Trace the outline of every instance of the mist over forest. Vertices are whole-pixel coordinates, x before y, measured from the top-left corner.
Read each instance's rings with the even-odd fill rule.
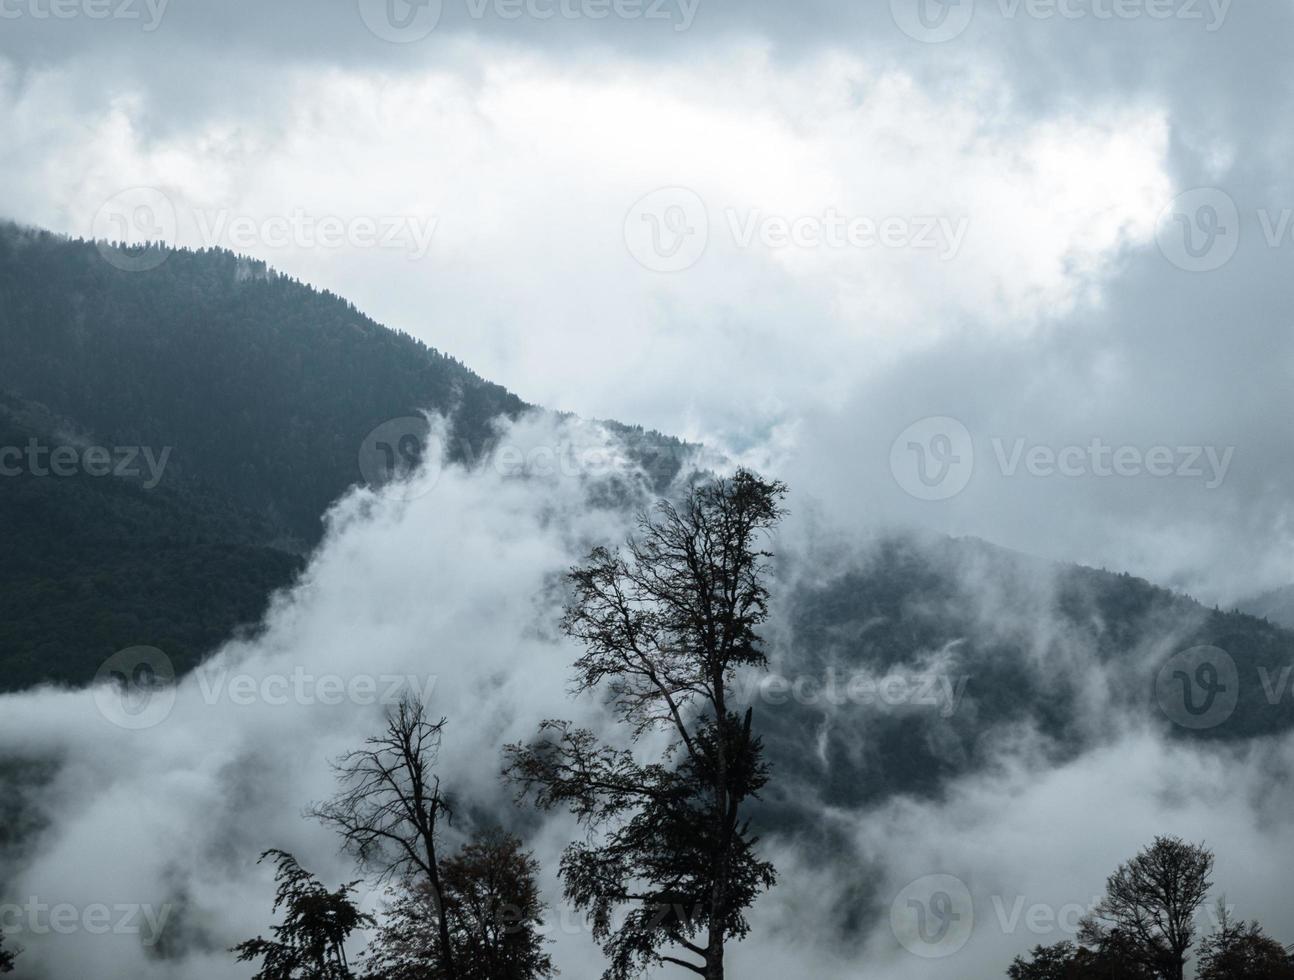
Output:
[[[18,980],[627,980],[665,978],[1284,980],[1294,976],[1294,915],[1286,856],[1294,850],[1294,540],[1290,302],[1294,199],[1286,160],[1294,11],[1211,0],[898,0],[874,5],[715,0],[224,0],[12,0],[0,12],[0,709],[0,975]]]

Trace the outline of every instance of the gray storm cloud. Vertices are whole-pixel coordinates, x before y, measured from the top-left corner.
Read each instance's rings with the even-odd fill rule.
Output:
[[[1035,17],[1023,3],[1012,17],[981,1],[964,33],[940,45],[906,37],[889,12],[824,5],[777,45],[760,38],[787,14],[755,5],[744,12],[745,36],[722,29],[738,15],[723,3],[703,7],[679,46],[581,46],[579,24],[514,25],[523,37],[454,28],[453,11],[427,45],[378,42],[378,54],[346,56],[364,29],[356,6],[325,7],[308,25],[332,38],[317,57],[268,57],[261,41],[293,23],[293,4],[262,11],[173,4],[157,33],[136,36],[119,24],[14,20],[0,82],[0,115],[14,145],[1,162],[15,217],[83,236],[122,184],[164,187],[177,211],[176,236],[190,244],[236,245],[299,277],[342,293],[386,324],[414,333],[541,405],[637,422],[699,441],[787,457],[798,484],[827,499],[855,500],[867,520],[974,534],[1034,553],[1133,571],[1225,604],[1294,580],[1288,503],[1291,336],[1285,322],[1293,245],[1286,131],[1269,123],[1285,110],[1289,63],[1276,46],[1291,12],[1233,5],[1216,31],[1186,18]],[[908,425],[934,415],[955,418],[976,440],[976,476],[957,498],[931,504],[905,495],[889,470],[891,443]],[[1096,441],[1145,453],[1196,449],[1228,458],[1217,478],[1039,476],[1027,465],[1002,473],[995,445],[1064,453]],[[693,267],[666,274],[644,267],[625,245],[636,200],[681,185],[707,208],[708,243]],[[1179,194],[1204,185],[1234,204],[1236,227],[1218,230],[1221,265],[1194,272],[1170,240]],[[396,249],[277,241],[275,228],[296,214],[404,222],[431,235]],[[137,44],[163,62],[215,58],[194,45],[219,35],[221,72],[185,72],[185,85],[151,86],[129,54]],[[911,246],[927,227],[965,227],[958,250],[848,245],[850,227],[874,244],[887,217],[902,222],[893,241]],[[553,54],[564,41],[585,53],[577,69]]]
[[[856,566],[881,531],[916,525],[1150,577],[1222,604],[1294,579],[1290,504],[1291,332],[1290,38],[1294,11],[1288,4],[1173,3],[1166,18],[1102,16],[1102,0],[1048,4],[992,0],[946,5],[955,36],[930,44],[902,30],[913,4],[707,0],[664,18],[498,16],[498,6],[445,0],[433,31],[410,44],[378,37],[357,1],[109,3],[122,17],[42,17],[40,0],[0,2],[0,166],[7,214],[79,236],[122,184],[160,186],[211,227],[307,212],[436,221],[421,260],[399,250],[252,245],[244,249],[434,343],[537,402],[702,439],[791,482],[794,513],[779,542],[787,588]],[[92,693],[44,690],[0,698],[0,746],[39,769],[19,790],[45,827],[3,858],[3,900],[76,909],[72,932],[18,934],[34,977],[245,978],[224,947],[267,928],[272,885],[255,854],[280,845],[334,883],[355,876],[330,836],[300,813],[331,790],[327,761],[374,728],[391,678],[420,683],[450,720],[445,777],[488,812],[511,812],[497,778],[499,745],[528,734],[542,716],[600,716],[565,695],[572,650],[554,629],[558,574],[591,544],[623,536],[625,514],[587,506],[587,485],[627,466],[595,428],[524,421],[505,436],[522,454],[575,443],[596,472],[437,471],[414,494],[357,492],[335,505],[328,539],[255,636],[234,640],[176,690],[164,720],[136,731],[109,723]],[[1058,920],[1099,893],[1103,876],[1159,832],[1206,840],[1217,849],[1219,892],[1286,942],[1294,938],[1280,856],[1289,853],[1288,739],[1227,751],[1163,741],[1113,705],[1125,675],[1096,667],[1086,641],[1047,613],[1048,576],[997,591],[971,568],[957,570],[985,629],[1028,641],[1029,668],[1077,685],[1082,754],[1062,761],[1029,727],[994,733],[993,766],[952,780],[938,799],[891,798],[821,815],[840,851],[828,865],[798,839],[770,836],[783,883],[756,908],[757,933],[734,954],[741,977],[992,977],[1032,944],[1067,938]],[[694,267],[666,274],[640,266],[625,244],[626,215],[643,194],[681,184],[710,207],[709,245]],[[968,220],[956,255],[777,245],[778,222],[824,217]],[[889,925],[894,899],[931,875],[963,883],[975,924],[959,950],[929,957],[906,950]],[[895,462],[916,460],[901,434],[928,418],[952,419],[966,432],[974,461],[959,492],[935,500]],[[567,978],[594,978],[601,963],[577,920],[555,907],[556,957]],[[554,868],[569,825],[526,820],[556,907]],[[954,647],[904,653],[902,673],[973,671]],[[797,636],[784,609],[769,628],[775,670],[794,678]],[[1095,442],[1135,453],[1140,471],[1106,476],[1083,452]],[[84,920],[88,907],[134,907],[133,930],[97,936]],[[1236,213],[1173,210],[1178,195],[1203,186]],[[828,714],[822,734],[870,730],[856,703]],[[1210,478],[1183,465],[1194,449],[1230,460]],[[994,447],[1044,453],[1006,472]],[[957,444],[915,440],[933,468]],[[1156,476],[1145,465],[1162,448],[1173,465]],[[957,719],[974,711],[974,676]]]

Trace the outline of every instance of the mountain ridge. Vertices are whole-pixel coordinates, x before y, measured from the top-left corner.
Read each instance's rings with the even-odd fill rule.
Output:
[[[380,325],[343,298],[275,272],[264,263],[221,249],[168,249],[155,267],[128,272],[104,258],[109,245],[0,223],[0,445],[7,450],[0,519],[14,545],[0,556],[0,582],[6,586],[0,642],[0,692],[42,682],[85,683],[117,648],[164,640],[179,668],[190,668],[236,627],[257,623],[271,591],[289,584],[323,533],[322,515],[351,485],[390,478],[396,467],[422,458],[421,413],[435,412],[449,420],[449,459],[469,464],[482,457],[495,437],[495,420],[541,410],[412,336]],[[669,483],[688,451],[686,443],[636,426],[606,422],[657,483]],[[87,450],[166,463],[154,486],[103,479],[89,472]],[[413,439],[414,459],[372,460],[374,434],[394,424],[399,447]],[[77,455],[66,477],[49,474],[54,450]]]

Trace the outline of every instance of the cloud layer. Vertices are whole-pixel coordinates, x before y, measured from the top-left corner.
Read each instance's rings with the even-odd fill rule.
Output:
[[[560,815],[540,822],[513,807],[498,779],[500,745],[529,735],[544,717],[577,717],[597,727],[605,723],[595,703],[570,701],[566,681],[575,652],[555,629],[556,577],[593,543],[616,539],[626,531],[625,513],[589,505],[608,478],[633,487],[633,472],[596,427],[535,417],[506,430],[498,451],[509,459],[549,460],[548,449],[569,446],[581,469],[444,468],[376,493],[359,489],[333,509],[330,534],[298,584],[278,598],[258,636],[233,642],[168,696],[122,701],[113,687],[79,692],[37,691],[0,700],[0,739],[8,759],[52,764],[51,777],[22,791],[47,825],[10,858],[4,872],[7,925],[20,924],[25,965],[35,977],[101,976],[216,980],[246,975],[224,949],[268,927],[273,882],[254,857],[267,846],[285,847],[331,882],[355,877],[330,834],[301,815],[332,790],[329,761],[380,725],[384,699],[401,683],[428,691],[431,711],[450,717],[440,773],[470,813],[523,826],[544,863],[555,955],[566,977],[592,980],[603,968],[579,917],[562,907],[553,871],[573,828]],[[1097,895],[1104,874],[1158,832],[1207,838],[1219,850],[1219,883],[1243,914],[1261,916],[1278,935],[1292,930],[1277,864],[1263,857],[1288,847],[1287,785],[1273,777],[1289,759],[1290,744],[1263,744],[1229,755],[1167,745],[1091,702],[1107,733],[1094,751],[1055,769],[1026,732],[1003,742],[988,773],[956,780],[934,801],[888,798],[867,809],[823,812],[839,843],[830,863],[795,839],[774,835],[766,842],[782,868],[782,884],[757,909],[758,931],[733,956],[742,976],[773,977],[798,964],[820,978],[853,976],[862,965],[893,980],[942,975],[952,964],[968,975],[991,976],[1034,942],[1065,939],[1064,923],[1010,917],[1019,902],[1065,914]],[[896,897],[935,874],[963,882],[977,923],[963,947],[904,947],[889,922]],[[783,577],[830,573],[814,558],[804,521],[792,520],[776,543],[790,563]],[[1066,671],[1085,672],[1099,685],[1100,666],[1076,648]],[[787,668],[784,624],[769,627],[775,660]],[[85,911],[101,906],[111,911],[108,934]],[[51,928],[48,908],[73,909],[63,927]],[[980,598],[986,620],[997,615],[988,592]]]

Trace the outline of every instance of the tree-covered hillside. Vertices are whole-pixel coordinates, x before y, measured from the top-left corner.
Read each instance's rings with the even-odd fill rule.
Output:
[[[1294,728],[1294,633],[1245,614],[1213,609],[1129,575],[1043,561],[973,540],[895,534],[881,539],[826,574],[805,575],[803,557],[788,565],[779,600],[786,622],[772,667],[775,682],[749,695],[781,779],[766,801],[772,820],[801,831],[827,832],[830,825],[808,818],[828,807],[851,811],[899,795],[938,796],[954,778],[985,768],[1027,742],[1040,759],[1064,763],[1132,725],[1159,729],[1175,739],[1206,739],[1220,748]],[[1197,711],[1209,704],[1208,686],[1219,687],[1210,713],[1184,714],[1183,681]],[[1184,664],[1176,657],[1200,649],[1203,660]]]
[[[0,524],[6,539],[0,554],[0,692],[43,682],[85,683],[112,652],[130,645],[158,645],[182,668],[190,666],[240,625],[257,621],[272,590],[287,584],[322,531],[321,515],[349,487],[363,480],[359,453],[368,435],[381,424],[431,410],[451,419],[450,455],[476,460],[492,438],[492,422],[530,409],[521,399],[412,337],[381,326],[335,295],[324,293],[225,250],[174,251],[149,271],[125,271],[106,261],[96,244],[0,224],[0,453]],[[684,444],[642,429],[610,423],[656,477],[665,482],[677,471]],[[90,474],[85,447],[105,448],[113,479]],[[51,451],[73,446],[77,459],[51,475]]]

